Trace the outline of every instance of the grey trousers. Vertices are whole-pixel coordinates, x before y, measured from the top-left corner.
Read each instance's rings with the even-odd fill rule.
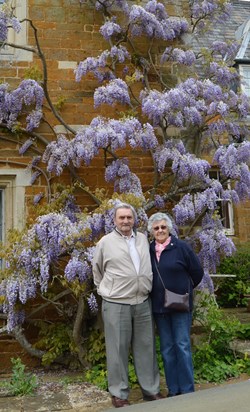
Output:
[[[145,302],[135,305],[129,305],[113,303],[103,300],[102,305],[102,313],[104,324],[108,378],[108,388],[111,395],[123,399],[127,399],[129,394],[128,369],[128,360],[131,349],[132,351],[135,371],[143,394],[148,395],[158,394],[160,387],[160,379],[156,356],[155,343],[155,335],[151,307],[151,302],[148,298]]]

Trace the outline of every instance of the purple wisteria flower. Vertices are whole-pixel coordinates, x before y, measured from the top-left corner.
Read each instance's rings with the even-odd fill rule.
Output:
[[[208,169],[210,168],[210,164],[205,160],[197,158],[193,155],[186,152],[183,142],[179,142],[174,140],[170,140],[162,146],[158,146],[154,154],[154,159],[157,166],[159,172],[163,172],[167,163],[171,160],[171,167],[173,172],[176,176],[177,180],[181,182],[187,180],[191,178],[196,178],[201,181],[206,182]]]
[[[116,21],[113,20],[108,20],[110,21],[106,21],[102,27],[101,25],[100,32],[105,39],[106,40],[108,41],[111,37],[120,33],[121,33],[122,30],[120,25],[114,22]]]
[[[28,138],[20,148],[19,150],[19,154],[22,155],[33,145],[34,141],[32,138],[29,138],[29,140]]]
[[[91,161],[98,154],[100,149],[105,148],[110,146],[111,150],[115,151],[120,148],[125,148],[127,143],[133,148],[139,147],[144,150],[153,149],[157,144],[157,139],[155,135],[153,127],[148,123],[142,125],[136,118],[131,117],[120,120],[111,119],[107,119],[100,117],[95,117],[88,127],[79,129],[74,139],[70,141],[66,139],[63,135],[59,136],[57,141],[50,143],[46,148],[42,160],[48,163],[48,171],[53,171],[58,175],[62,172],[64,167],[68,165],[70,161],[78,168],[83,160],[87,166]]]
[[[159,195],[155,195],[154,199],[154,203],[156,208],[160,209],[164,208],[165,204],[164,198],[163,197]]]
[[[217,181],[211,181],[211,186],[200,192],[197,192],[193,194],[188,193],[182,197],[182,199],[177,203],[173,209],[175,216],[175,220],[178,225],[184,225],[188,222],[194,220],[198,216],[204,211],[208,209],[213,213],[217,207],[217,203],[220,198],[220,192],[222,188],[221,184]]]
[[[39,127],[43,114],[41,110],[33,110],[26,118],[27,124],[26,129],[27,131],[31,131],[36,128]]]
[[[128,85],[121,79],[114,79],[109,82],[106,86],[102,86],[96,89],[94,93],[94,106],[97,107],[105,103],[111,105],[113,105],[118,102],[122,104],[130,104],[130,98],[128,89]]]
[[[90,309],[93,314],[97,313],[98,309],[98,306],[95,295],[92,292],[89,297],[87,299],[88,304]]]
[[[11,7],[7,7],[3,8],[3,6],[0,11],[0,42],[4,42],[7,40],[8,34],[9,26],[13,26],[12,27],[16,33],[19,33],[21,29],[21,25],[19,20],[14,16],[12,12]]]
[[[73,195],[69,195],[66,200],[64,207],[62,208],[62,212],[71,222],[76,223],[78,220],[78,215],[79,215],[81,211],[80,207],[76,204],[76,200],[74,196]]]
[[[36,194],[33,199],[33,204],[36,205],[40,202],[43,197],[44,199],[44,194],[45,193],[41,192],[37,194]]]
[[[135,174],[131,172],[128,165],[128,161],[125,159],[113,161],[111,165],[106,168],[105,175],[105,179],[108,181],[114,181],[114,187],[115,191],[122,193],[132,193],[139,197],[143,197],[142,187],[139,178]]]
[[[197,287],[196,286],[196,290],[201,291],[208,290],[211,295],[214,294],[215,289],[214,288],[214,284],[212,279],[207,270],[205,270],[204,273],[204,275],[201,281]]]
[[[236,69],[227,67],[224,62],[219,63],[214,61],[210,63],[208,75],[211,78],[217,83],[222,86],[227,86],[234,81],[240,80],[239,79],[239,75]]]
[[[132,36],[139,36],[145,34],[150,37],[159,38],[165,40],[172,40],[181,34],[188,30],[188,22],[184,19],[176,18],[172,18],[168,17],[167,13],[164,8],[163,4],[159,3],[154,0],[147,2],[145,7],[134,5],[132,5],[129,16],[129,20],[130,30]]]
[[[130,8],[127,1],[125,0],[102,0],[101,2],[97,0],[95,4],[96,10],[107,13],[107,11],[111,11],[113,7],[114,8],[116,9],[119,8],[126,14],[128,14]]]
[[[181,64],[189,66],[193,65],[196,59],[195,53],[191,50],[187,50],[187,51],[177,48],[167,47],[163,53],[161,59],[161,63],[163,63],[167,61],[173,61],[178,63]]]
[[[126,59],[130,59],[131,58],[130,54],[127,49],[127,48],[121,45],[117,46],[112,46],[110,50],[110,56],[113,60],[117,60],[120,63],[124,63]]]
[[[18,117],[24,113],[27,114],[27,106],[35,106],[34,111],[27,115],[26,118],[27,125],[26,129],[30,131],[35,127],[39,126],[42,115],[42,107],[44,96],[44,92],[41,86],[34,80],[28,79],[29,80],[24,80],[20,83],[19,87],[12,91],[8,91],[8,85],[4,84],[0,86],[0,112],[1,110],[0,119],[1,121],[5,121],[10,129],[12,129],[16,123],[18,119]]]
[[[91,268],[87,261],[79,259],[79,257],[75,257],[75,256],[70,259],[70,260],[66,266],[65,271],[65,278],[70,282],[74,281],[77,277],[79,279],[80,283],[83,283],[90,276],[91,272]]]
[[[32,175],[31,177],[30,184],[33,185],[34,183],[41,174],[41,172],[39,171],[35,171]]]
[[[250,142],[246,142],[236,145],[232,144],[226,147],[222,146],[217,150],[214,156],[214,160],[219,166],[222,174],[229,179],[236,179],[235,191],[238,195],[240,200],[245,200],[249,196],[250,192],[250,171],[248,166],[250,158]]]
[[[196,21],[196,29],[198,33],[208,27],[209,24],[224,23],[228,20],[231,14],[232,7],[231,2],[227,1],[220,2],[217,0],[202,1],[200,0],[193,0],[191,4],[191,14],[193,22]]]
[[[77,82],[80,82],[81,78],[87,74],[87,73],[92,72],[97,79],[101,82],[106,79],[111,79],[115,77],[108,67],[108,64],[107,64],[110,53],[108,50],[105,50],[101,55],[95,58],[93,57],[89,57],[87,58],[83,61],[79,63],[79,64],[75,70],[75,78]]]
[[[32,159],[31,164],[30,162],[30,167],[36,167],[38,165],[42,158],[39,154],[38,156],[34,156]]]
[[[220,221],[212,218],[210,214],[206,214],[202,222],[202,230],[197,233],[197,241],[199,242],[200,248],[198,255],[202,263],[204,270],[208,271],[208,273],[216,273],[216,267],[220,264],[221,256],[231,256],[236,249],[234,244],[232,240],[228,237],[227,237],[223,228]]]
[[[207,116],[213,117],[218,116],[218,119],[212,122],[209,126],[211,131],[219,125],[222,126],[224,121],[224,128],[227,128],[226,123],[232,123],[228,113],[234,112],[239,119],[245,118],[249,112],[249,101],[243,93],[239,97],[232,91],[223,90],[221,86],[208,79],[202,81],[190,77],[189,79],[168,91],[162,93],[156,90],[146,91],[142,91],[140,95],[143,113],[151,120],[155,126],[161,125],[163,120],[169,125],[175,126],[181,129],[191,126],[199,126],[204,123]]]
[[[16,327],[21,325],[24,323],[25,317],[25,311],[23,310],[17,310],[13,308],[8,308],[7,315],[7,328],[8,332],[9,332],[13,331]]]
[[[101,233],[105,232],[104,231],[105,223],[105,218],[103,214],[99,213],[93,213],[92,216],[89,217],[87,223],[91,231],[91,239],[93,240],[99,237]]]
[[[57,141],[54,141],[47,145],[42,158],[43,162],[47,163],[47,170],[50,172],[55,172],[56,175],[60,175],[65,167],[68,166],[71,160],[74,156],[73,148],[71,141],[67,139],[64,135],[59,135]]]
[[[234,60],[235,57],[239,48],[239,43],[237,42],[229,42],[219,41],[215,41],[211,44],[210,48],[213,54],[217,55],[220,54],[223,59],[229,61]]]

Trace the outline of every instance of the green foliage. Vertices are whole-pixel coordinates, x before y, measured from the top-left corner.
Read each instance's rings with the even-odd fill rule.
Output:
[[[55,107],[59,112],[64,106],[66,101],[66,97],[64,96],[59,96],[58,100],[57,101],[54,106],[55,106]]]
[[[43,75],[41,70],[36,65],[26,69],[24,74],[24,78],[27,79],[32,79],[38,81],[38,82],[43,80]]]
[[[6,387],[10,392],[13,396],[20,396],[33,394],[35,390],[37,387],[37,381],[36,376],[25,372],[25,366],[22,362],[20,358],[14,359],[16,358],[11,358],[12,366],[13,364],[12,371],[11,381],[6,383]]]
[[[128,376],[131,389],[132,388],[134,388],[139,387],[139,385],[137,377],[134,366],[132,356],[130,356],[128,368]]]
[[[195,351],[193,358],[194,358],[194,374],[196,382],[215,382],[219,383],[224,381],[231,377],[238,377],[241,373],[249,371],[250,363],[249,359],[235,359],[232,352],[232,355],[219,356],[214,349],[212,344],[204,343]]]
[[[234,278],[228,278],[220,279],[218,285],[217,300],[218,304],[222,307],[231,307],[246,306],[247,302],[246,295],[250,295],[250,248],[248,243],[244,245],[239,247],[236,253],[232,256],[224,259],[221,264],[218,268],[218,273],[228,274],[232,274],[237,276]]]
[[[237,336],[239,339],[246,340],[250,340],[250,324],[242,324],[240,328],[237,332]]]
[[[54,362],[57,358],[66,353],[75,353],[75,348],[72,342],[72,331],[69,325],[62,323],[48,324],[44,322],[39,322],[40,331],[39,334],[40,340],[34,345],[38,348],[46,351],[42,359],[42,365],[49,365]]]
[[[224,312],[219,308],[214,300],[210,300],[209,305],[205,310],[203,305],[203,318],[201,315],[202,311],[200,311],[199,319],[202,326],[204,334],[202,340],[198,345],[194,345],[193,357],[195,380],[197,382],[221,382],[231,377],[236,377],[244,372],[249,373],[250,359],[248,358],[243,359],[232,350],[231,344],[234,339],[249,333],[249,329],[244,327],[237,318],[226,316]],[[208,302],[208,297],[205,295],[205,302]],[[202,307],[202,298],[200,301]]]
[[[105,342],[104,333],[98,329],[93,329],[90,333],[87,343],[87,353],[86,360],[92,364],[94,366],[101,363],[101,364],[105,364],[106,362],[106,355]]]
[[[85,376],[85,380],[99,387],[99,388],[103,390],[107,390],[108,385],[107,382],[107,373],[106,368],[104,364],[99,364],[92,367],[92,368],[86,371]]]
[[[90,334],[87,343],[87,353],[86,360],[91,363],[91,368],[85,372],[85,380],[99,387],[100,389],[107,390],[108,385],[107,384],[106,358],[106,354],[104,333],[98,329],[93,329]]]
[[[160,348],[160,339],[158,335],[156,337],[156,346],[157,360],[160,373],[161,376],[164,376],[165,375],[164,370],[163,360],[161,355]]]

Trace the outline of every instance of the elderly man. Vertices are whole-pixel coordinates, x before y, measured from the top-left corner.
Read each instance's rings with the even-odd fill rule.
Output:
[[[144,400],[151,401],[164,398],[159,391],[159,373],[156,358],[153,321],[149,294],[152,287],[152,272],[150,260],[148,240],[144,234],[134,232],[136,213],[132,205],[121,203],[116,206],[114,218],[115,228],[112,232],[104,236],[97,244],[93,261],[93,270],[94,282],[97,287],[98,294],[102,295],[102,315],[104,323],[109,391],[112,397],[112,405],[117,408],[129,405],[128,360],[131,347],[137,377],[141,388]]]

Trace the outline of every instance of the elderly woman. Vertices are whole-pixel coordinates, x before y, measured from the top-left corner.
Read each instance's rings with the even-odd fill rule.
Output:
[[[154,213],[149,219],[148,224],[148,230],[154,239],[150,245],[150,249],[153,274],[153,286],[151,295],[153,312],[160,339],[160,345],[169,397],[187,393],[194,391],[194,382],[192,358],[190,338],[190,331],[192,319],[193,295],[193,288],[199,284],[204,274],[202,267],[196,255],[192,249],[188,244],[172,235],[173,229],[172,221],[166,213]],[[164,308],[164,287],[174,292],[182,295],[189,292],[189,298],[190,312],[182,312],[171,309]]]

